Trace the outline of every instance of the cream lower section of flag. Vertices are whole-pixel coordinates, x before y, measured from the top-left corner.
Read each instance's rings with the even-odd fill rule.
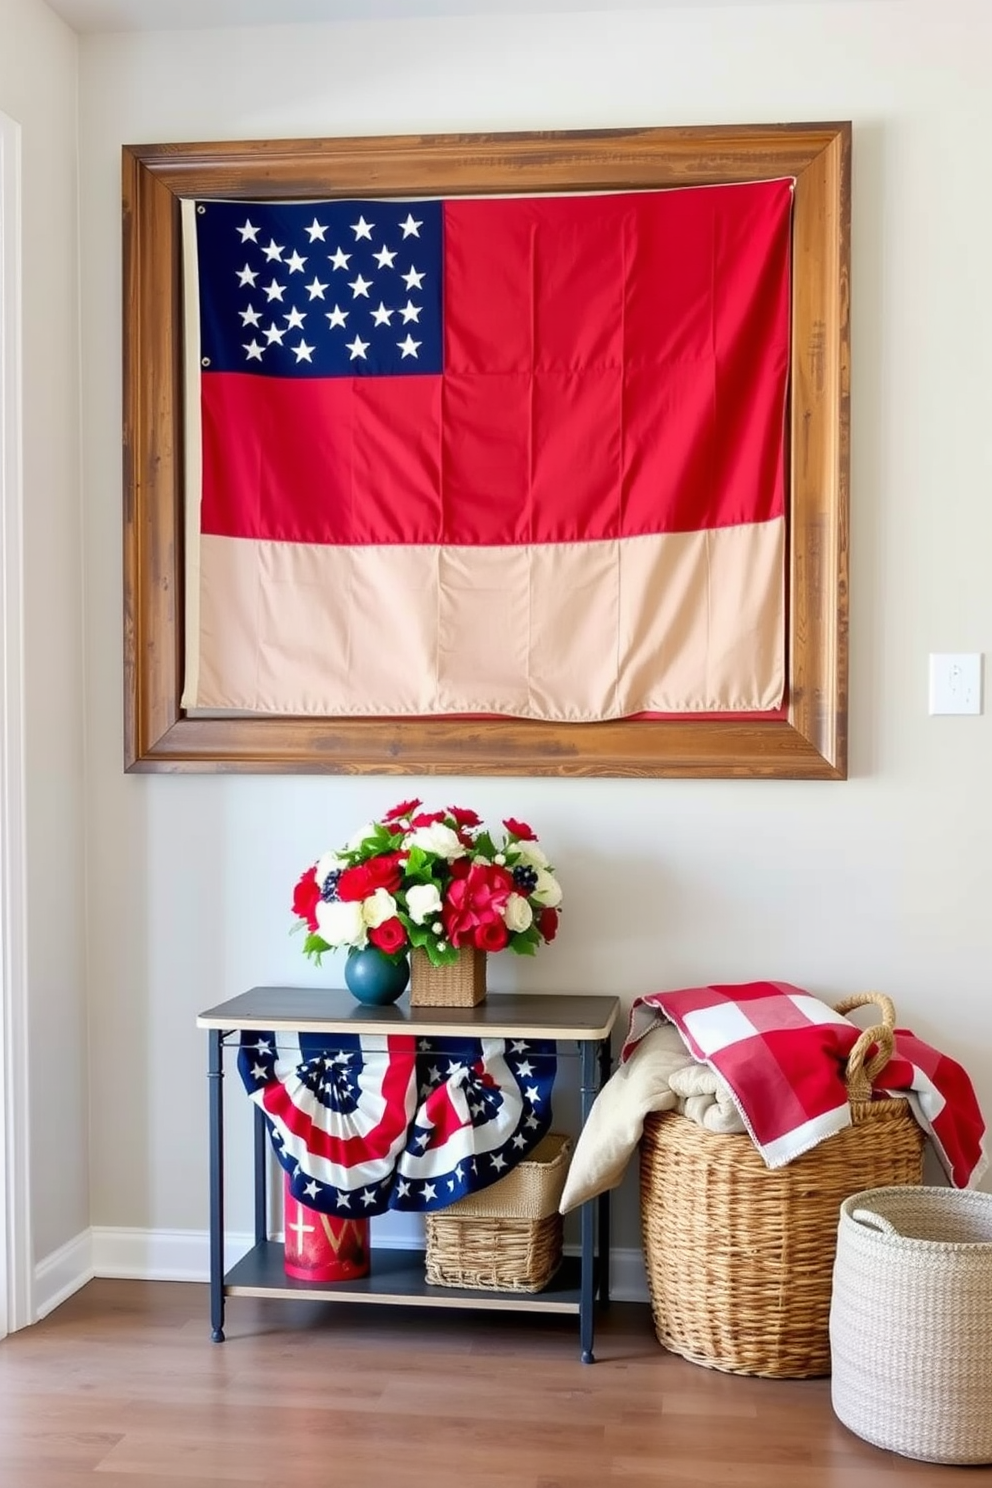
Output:
[[[642,713],[764,712],[780,707],[784,692],[785,522],[777,519],[762,523],[585,543],[506,546],[323,546],[200,535],[187,581],[192,590],[184,709],[330,717],[494,715],[561,723],[618,719]]]

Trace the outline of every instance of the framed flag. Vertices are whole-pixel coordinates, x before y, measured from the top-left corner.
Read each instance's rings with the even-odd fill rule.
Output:
[[[125,763],[127,770],[839,778],[846,777],[850,127],[828,124],[124,147]]]

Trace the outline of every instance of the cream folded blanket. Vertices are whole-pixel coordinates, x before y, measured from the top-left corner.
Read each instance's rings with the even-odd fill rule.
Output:
[[[689,1052],[677,1028],[663,1022],[645,1034],[599,1092],[576,1143],[559,1207],[563,1215],[587,1200],[618,1186],[642,1135],[645,1115],[653,1112],[675,1110],[714,1133],[744,1132],[745,1128],[727,1087],[707,1066],[697,1062]]]

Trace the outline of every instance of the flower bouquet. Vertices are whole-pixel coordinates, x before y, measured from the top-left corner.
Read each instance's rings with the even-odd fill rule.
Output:
[[[345,948],[351,953],[372,946],[393,963],[404,960],[412,952],[422,952],[424,963],[436,968],[457,964],[463,952],[495,953],[506,949],[529,956],[557,934],[562,888],[528,824],[507,817],[499,834],[490,833],[474,811],[456,806],[425,813],[419,800],[404,801],[356,832],[343,848],[323,854],[296,883],[292,907],[300,928],[306,930],[303,952],[319,965],[324,952]]]

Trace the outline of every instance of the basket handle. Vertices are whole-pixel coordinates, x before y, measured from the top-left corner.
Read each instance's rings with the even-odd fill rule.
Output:
[[[891,999],[883,993],[870,992],[851,996],[835,1004],[834,1011],[845,1014],[857,1007],[874,1004],[880,1008],[883,1021],[863,1031],[855,1043],[848,1058],[845,1074],[849,1101],[870,1101],[872,1097],[872,1084],[874,1079],[888,1063],[894,1051],[895,1006]],[[866,1062],[866,1056],[873,1045],[877,1052]]]
[[[889,1236],[900,1237],[900,1231],[886,1218],[873,1211],[864,1209],[855,1209],[850,1216],[853,1220]]]

